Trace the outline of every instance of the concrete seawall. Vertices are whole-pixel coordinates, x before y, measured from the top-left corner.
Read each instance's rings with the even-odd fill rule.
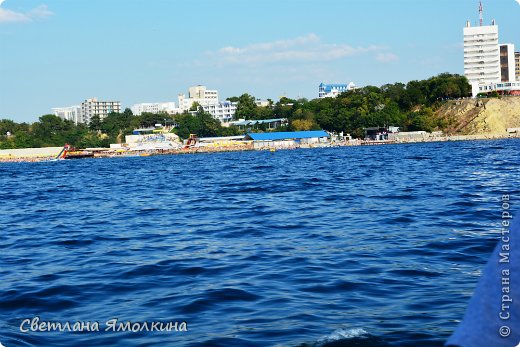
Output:
[[[46,147],[42,148],[32,148],[16,149],[12,149],[0,150],[0,160],[8,160],[25,159],[29,161],[33,159],[52,158],[57,156],[61,151],[64,147]]]

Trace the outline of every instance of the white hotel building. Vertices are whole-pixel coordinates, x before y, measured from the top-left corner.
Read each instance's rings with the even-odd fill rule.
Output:
[[[472,94],[474,98],[480,93],[488,93],[496,91],[500,94],[513,95],[520,95],[520,81],[517,81],[515,70],[515,49],[513,44],[499,44],[499,31],[495,21],[489,26],[483,26],[471,27],[469,20],[464,29],[464,73],[472,87]]]
[[[185,94],[179,94],[178,97],[179,104],[179,108],[182,112],[190,110],[193,104],[196,102],[202,106],[213,105],[219,103],[218,94],[218,90],[209,90],[204,86],[198,86],[190,87],[188,97],[185,96]]]
[[[501,81],[500,56],[500,52],[498,40],[498,27],[494,21],[491,26],[485,26],[471,27],[469,20],[463,30],[464,36],[464,73],[472,87],[473,96],[478,95],[480,86],[490,85]]]
[[[218,120],[225,125],[233,120],[237,107],[237,103],[227,101],[219,102],[219,95],[217,90],[209,90],[204,86],[198,85],[200,86],[194,86],[189,88],[189,94],[187,98],[184,94],[179,94],[179,112],[183,112],[187,111],[193,114],[197,111],[190,111],[190,110],[195,102],[199,104],[203,108],[204,112],[211,114],[213,118]]]
[[[81,107],[79,106],[72,106],[68,107],[58,108],[53,108],[52,110],[54,114],[62,119],[72,121],[77,125],[82,122],[81,121]]]
[[[95,98],[84,100],[84,102],[81,105],[81,123],[89,124],[93,116],[98,115],[101,120],[107,117],[111,113],[121,113],[121,105],[119,101],[99,101]]]
[[[151,113],[156,114],[161,112],[165,112],[169,114],[174,114],[179,113],[179,109],[176,106],[174,102],[166,102],[162,103],[144,103],[136,104],[131,107],[131,110],[134,115],[139,116],[143,113]]]
[[[206,105],[202,106],[203,110],[208,113],[212,115],[215,119],[219,120],[222,124],[226,124],[232,121],[236,112],[237,108],[237,103],[233,102],[225,101],[224,102],[220,102],[216,104]]]
[[[348,83],[350,84],[329,84],[321,83],[318,87],[318,98],[325,98],[329,97],[334,98],[338,96],[339,94],[356,89],[356,85],[352,82]]]
[[[85,124],[89,124],[91,119],[94,115],[98,115],[102,119],[112,112],[119,113],[121,112],[121,105],[119,101],[99,101],[95,98],[85,100],[80,106],[74,106],[59,108],[53,108],[52,110],[56,116],[66,120],[70,120],[75,122],[75,124],[81,123]]]

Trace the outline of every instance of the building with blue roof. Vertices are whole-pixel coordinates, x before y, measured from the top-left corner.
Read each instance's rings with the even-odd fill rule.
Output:
[[[245,140],[252,140],[255,149],[259,149],[267,147],[285,148],[292,147],[297,147],[303,145],[309,145],[307,146],[331,143],[330,142],[330,136],[325,130],[320,130],[316,131],[309,131],[287,132],[250,133],[246,133]]]
[[[318,96],[320,98],[332,97],[336,97],[341,93],[356,89],[355,83],[351,82],[348,84],[326,84],[322,83],[319,85],[319,89]]]

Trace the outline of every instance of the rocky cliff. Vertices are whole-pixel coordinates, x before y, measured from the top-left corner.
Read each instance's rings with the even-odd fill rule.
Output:
[[[441,119],[447,126],[446,133],[455,133],[471,135],[476,134],[492,134],[505,133],[507,128],[520,128],[520,97],[504,97],[502,98],[480,99],[468,99],[464,100],[450,101],[445,104],[436,111],[436,116]]]

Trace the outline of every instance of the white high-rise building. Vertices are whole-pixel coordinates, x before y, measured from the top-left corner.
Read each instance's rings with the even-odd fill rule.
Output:
[[[219,101],[218,96],[218,90],[209,90],[204,86],[194,86],[189,88],[189,94],[187,98],[184,94],[178,94],[179,104],[179,108],[182,112],[190,109],[195,102],[203,106],[218,104]]]
[[[81,105],[81,123],[88,124],[93,116],[98,115],[102,121],[103,119],[111,113],[121,113],[121,105],[119,101],[99,101],[95,98],[84,100]]]
[[[139,116],[143,113],[152,113],[156,114],[161,112],[165,112],[170,114],[174,114],[179,113],[179,109],[177,109],[174,102],[166,102],[162,103],[144,103],[136,104],[131,107],[132,113],[137,116]]]
[[[52,110],[55,115],[65,120],[73,121],[76,125],[81,122],[81,107],[79,106],[69,106],[71,107],[53,108]]]
[[[471,27],[469,20],[463,30],[464,36],[464,73],[472,87],[473,96],[477,95],[479,91],[479,86],[489,85],[501,82],[500,50],[499,45],[499,30],[494,20],[490,26],[483,26]]]

